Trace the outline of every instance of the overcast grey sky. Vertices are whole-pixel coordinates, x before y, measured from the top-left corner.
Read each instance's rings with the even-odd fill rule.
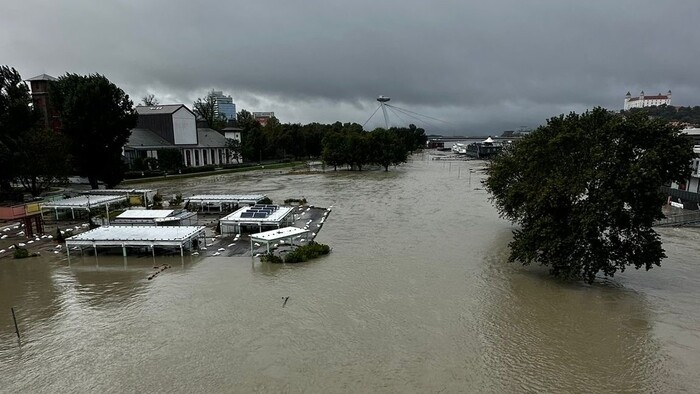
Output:
[[[273,111],[282,122],[365,122],[376,108],[377,95],[390,95],[395,106],[450,122],[413,122],[439,134],[495,134],[503,130],[537,126],[553,115],[599,106],[620,110],[625,92],[653,94],[673,90],[673,105],[700,105],[700,0],[601,0],[496,0],[486,1],[340,0],[172,1],[157,0],[83,1],[2,0],[0,11],[0,63],[15,67],[25,79],[44,72],[57,77],[66,73],[102,73],[128,93],[136,104],[145,93],[154,92],[161,102],[190,104],[213,88],[232,95],[240,110]],[[391,122],[399,126],[403,120],[390,113]],[[379,113],[366,127],[379,126]]]

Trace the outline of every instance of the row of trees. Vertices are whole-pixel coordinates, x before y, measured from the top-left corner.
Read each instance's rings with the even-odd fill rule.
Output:
[[[622,114],[644,113],[652,117],[671,122],[676,122],[684,124],[696,126],[700,125],[700,106],[689,107],[679,106],[660,105],[659,106],[640,108],[632,108],[626,111],[622,111]]]
[[[390,166],[406,162],[409,153],[424,146],[426,138],[423,130],[410,124],[409,128],[394,128],[386,129],[378,128],[371,132],[366,132],[360,128],[350,127],[328,133],[323,139],[322,160],[337,169],[337,167],[346,165],[361,171],[365,165],[372,164],[382,166],[386,172]]]
[[[389,166],[405,162],[409,153],[425,146],[426,138],[424,129],[411,125],[407,128],[376,129],[371,132],[364,131],[361,125],[354,123],[346,123],[336,122],[332,124],[311,123],[306,125],[296,124],[282,124],[273,116],[264,127],[248,112],[244,110],[238,113],[238,126],[243,129],[242,140],[240,144],[232,142],[229,149],[242,155],[245,161],[258,161],[287,158],[293,159],[316,158],[320,157],[328,164],[337,167],[346,165],[361,170],[367,164],[382,165],[387,171]]]

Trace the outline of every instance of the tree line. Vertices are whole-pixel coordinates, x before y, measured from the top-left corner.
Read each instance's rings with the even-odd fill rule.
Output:
[[[19,184],[26,191],[36,197],[53,186],[66,182],[69,175],[85,176],[93,189],[101,182],[111,189],[124,179],[127,167],[122,157],[123,148],[137,122],[138,116],[128,94],[100,74],[81,75],[68,73],[49,83],[48,120],[42,118],[42,111],[34,105],[29,88],[17,71],[9,66],[0,66],[0,182],[0,190],[9,196],[14,191],[13,186]],[[387,171],[389,166],[405,162],[409,153],[424,146],[426,141],[424,129],[411,125],[406,128],[377,129],[371,132],[365,131],[358,123],[308,124],[281,124],[274,116],[263,126],[250,112],[243,110],[237,114],[237,126],[242,129],[242,141],[228,140],[227,145],[230,156],[252,162],[320,158],[335,168],[346,166],[359,170],[368,165],[380,165]],[[212,128],[221,132],[227,124],[225,120],[213,115],[213,102],[211,98],[197,100],[193,111]],[[158,167],[179,168],[183,156],[177,149],[170,149],[159,153]],[[152,105],[159,103],[152,93],[143,98],[143,104]],[[47,124],[58,125],[56,129],[49,128]]]
[[[296,160],[312,158],[321,158],[326,164],[331,165],[336,169],[342,166],[347,166],[361,171],[364,166],[373,164],[382,166],[387,171],[389,166],[406,162],[409,153],[424,147],[427,139],[424,129],[411,125],[405,128],[376,129],[370,132],[364,130],[362,126],[356,123],[346,123],[336,122],[332,124],[311,123],[303,125],[299,124],[282,124],[274,117],[270,118],[264,127],[247,111],[238,112],[238,126],[243,130],[241,143],[228,147],[236,153],[240,153],[245,161],[261,161],[279,159],[289,159]]]
[[[629,114],[644,113],[653,118],[664,120],[670,122],[675,122],[696,127],[700,125],[700,106],[689,107],[679,106],[660,105],[658,106],[639,108],[632,108],[626,111],[621,111],[622,115]]]

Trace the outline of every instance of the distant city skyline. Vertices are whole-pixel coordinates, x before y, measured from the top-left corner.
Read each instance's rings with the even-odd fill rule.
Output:
[[[486,3],[455,2],[353,1],[313,1],[303,6],[279,0],[217,5],[216,11],[195,3],[125,2],[85,4],[77,1],[53,2],[28,0],[5,7],[0,15],[0,51],[3,63],[16,68],[26,79],[43,73],[58,77],[66,73],[101,73],[129,94],[135,103],[147,93],[154,93],[161,103],[191,103],[215,90],[234,97],[237,110],[274,111],[281,122],[365,122],[376,108],[377,95],[391,96],[393,105],[446,121],[440,124],[414,122],[432,133],[483,135],[538,126],[551,116],[601,106],[613,110],[622,110],[624,92],[673,92],[673,105],[700,105],[700,84],[693,66],[700,63],[700,30],[692,28],[700,18],[700,8],[695,0],[680,0],[669,4],[648,0],[567,2],[548,0],[526,3],[516,0],[498,0]],[[375,118],[366,127],[381,127],[384,119]],[[390,115],[396,125],[414,121]],[[654,34],[631,34],[640,29]]]

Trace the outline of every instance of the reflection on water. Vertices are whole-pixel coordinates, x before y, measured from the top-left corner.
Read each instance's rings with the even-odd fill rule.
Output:
[[[484,260],[489,266],[488,276],[506,279],[496,286],[486,285],[481,297],[482,307],[479,330],[485,345],[483,356],[490,372],[498,377],[499,391],[513,391],[525,387],[538,391],[577,392],[591,391],[596,392],[625,391],[630,392],[655,391],[671,387],[663,356],[653,335],[649,307],[643,295],[610,282],[597,283],[591,286],[548,279],[546,270],[538,268],[524,270],[519,267],[503,266],[507,251]]]
[[[612,391],[691,391],[700,384],[696,369],[700,347],[700,311],[695,238],[685,230],[663,232],[669,259],[651,273],[628,272],[611,281],[591,286],[553,281],[539,267],[522,267],[505,263],[511,226],[498,217],[479,184],[478,162],[444,163],[419,158],[391,172],[303,174],[257,173],[186,179],[149,185],[165,193],[266,193],[275,201],[304,196],[314,205],[335,207],[317,240],[332,245],[333,254],[295,267],[253,263],[250,258],[129,257],[126,264],[121,256],[75,256],[70,263],[49,257],[20,261],[0,259],[0,387],[10,392],[45,391],[173,391],[177,392],[282,391],[426,392],[487,391],[607,392]],[[23,338],[21,348],[17,343],[8,307],[17,306]],[[151,281],[146,278],[162,263],[173,266]]]

